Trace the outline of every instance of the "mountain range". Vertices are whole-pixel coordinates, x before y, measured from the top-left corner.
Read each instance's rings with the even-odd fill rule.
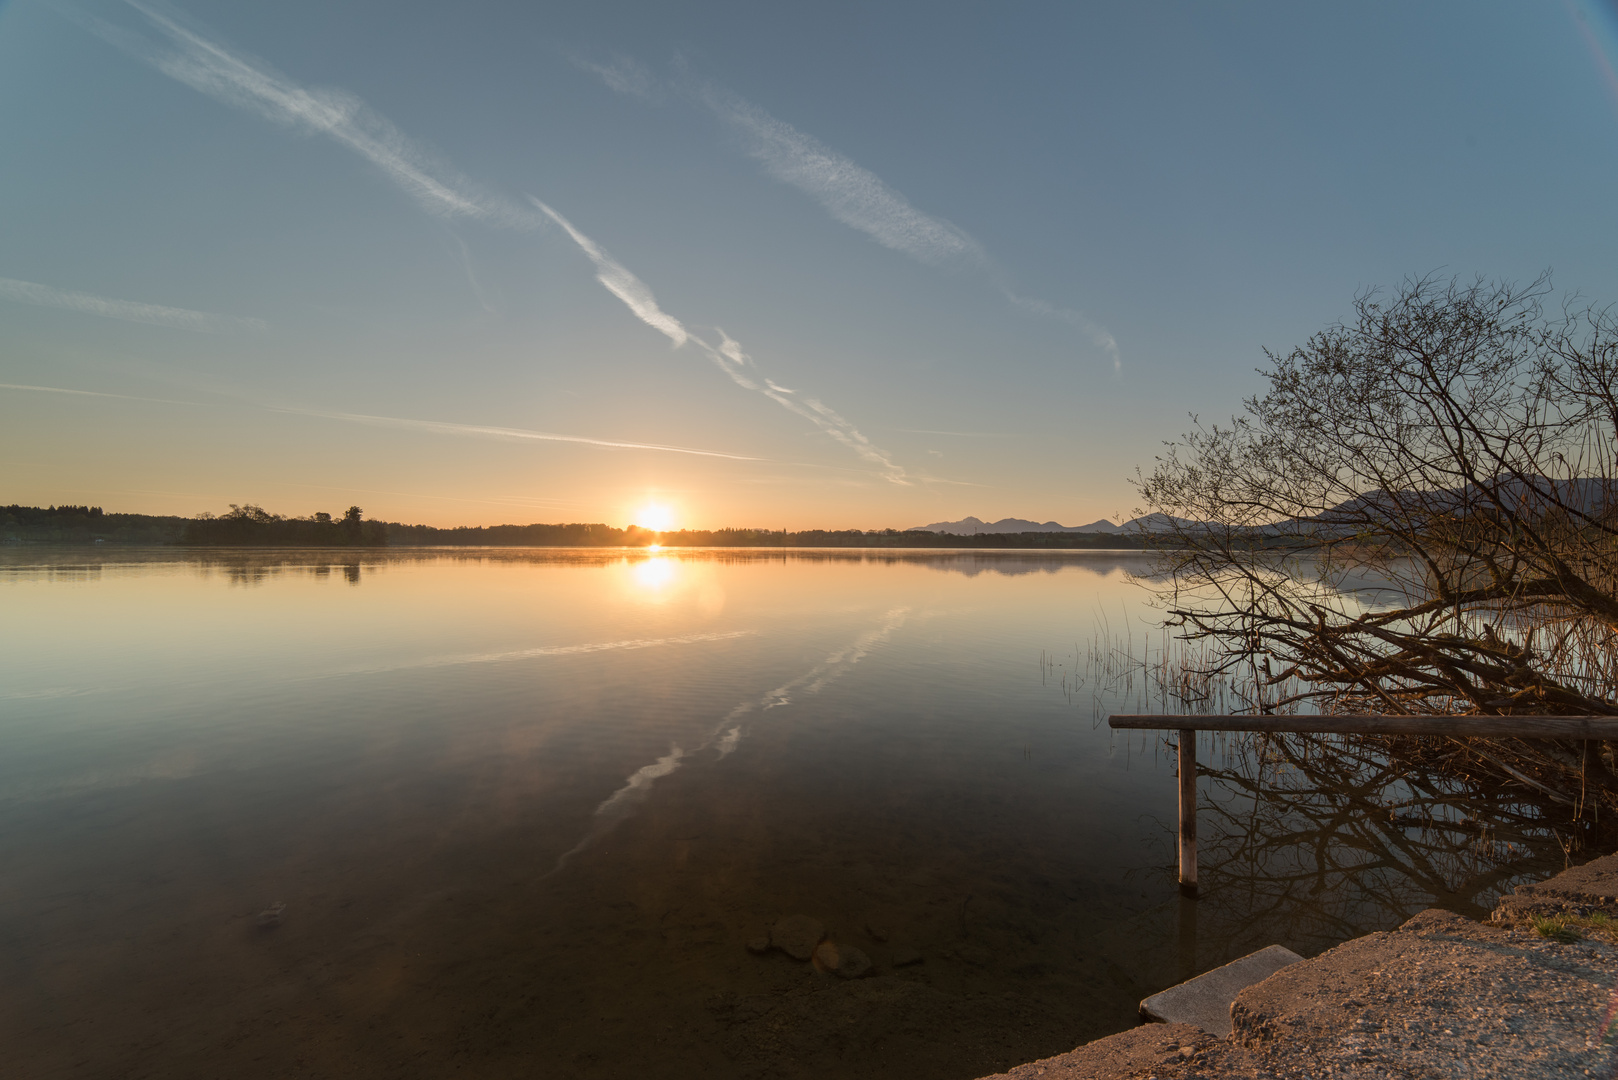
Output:
[[[939,522],[906,530],[959,535],[1036,532],[1093,533],[1117,534],[1159,531],[1169,527],[1174,520],[1163,514],[1152,514],[1120,524],[1104,519],[1082,526],[1064,526],[1054,521],[1039,523],[1025,519],[1005,518],[989,524],[972,515],[953,522]]]

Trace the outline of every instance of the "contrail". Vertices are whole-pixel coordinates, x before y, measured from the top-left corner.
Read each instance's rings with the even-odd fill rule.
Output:
[[[489,300],[474,270],[470,248],[458,234],[450,229],[450,234],[457,244],[462,258],[462,263],[468,282],[482,309],[487,313],[493,314],[497,310]]]
[[[737,384],[765,396],[803,418],[877,468],[883,478],[900,485],[910,484],[904,468],[895,463],[887,452],[874,445],[848,421],[816,398],[803,396],[758,374],[755,361],[719,327],[720,344],[715,346],[689,330],[678,319],[662,310],[650,288],[552,207],[530,195],[533,204],[565,231],[596,266],[598,281],[625,304],[635,316],[670,339],[677,349],[691,342]]]
[[[717,116],[744,137],[750,154],[775,178],[801,190],[820,203],[835,220],[863,232],[878,243],[929,266],[971,269],[986,274],[1008,302],[1026,311],[1063,321],[1079,328],[1113,360],[1115,374],[1122,365],[1116,340],[1106,329],[1079,312],[1016,293],[1008,283],[1009,276],[966,231],[944,219],[924,213],[870,171],[745,99],[709,83],[699,84],[696,96]]]
[[[954,264],[984,265],[989,259],[977,241],[951,222],[922,213],[874,174],[815,139],[734,94],[706,83],[697,91],[701,101],[747,139],[749,155],[758,160],[772,176],[812,196],[835,220],[865,233],[880,244],[931,266]]]
[[[481,436],[511,439],[575,443],[615,449],[644,450],[721,458],[742,461],[762,461],[768,459],[719,451],[670,445],[611,440],[522,429],[381,416],[366,414],[277,407],[271,411],[380,426],[403,428],[442,434]]]
[[[1018,308],[1076,326],[1112,360],[1115,375],[1121,368],[1120,352],[1114,335],[1083,313],[1019,294],[1009,285],[1009,275],[968,232],[951,222],[919,210],[878,176],[804,132],[736,94],[707,81],[697,81],[691,88],[696,98],[743,139],[747,154],[759,162],[770,176],[807,194],[822,206],[832,218],[867,235],[876,242],[928,266],[976,271],[986,276],[1004,298]],[[644,100],[654,100],[661,89],[647,70],[634,59],[619,56],[609,66],[576,60],[576,65],[595,74],[614,91]]]
[[[1103,351],[1110,358],[1115,376],[1121,373],[1121,353],[1115,337],[1102,326],[1080,312],[1056,306],[1035,298],[1019,295],[1003,284],[1001,290],[1003,296],[1013,305],[1036,314],[1060,320],[1076,327],[1088,336],[1094,345]]]
[[[36,392],[113,399],[207,407],[206,403],[104,392],[98,392],[74,389],[35,385],[0,383],[0,390],[7,390],[23,392]]]
[[[85,293],[60,290],[42,284],[0,277],[0,298],[18,303],[83,313],[103,318],[210,333],[243,330],[261,332],[267,329],[266,321],[255,318],[244,318],[97,296]]]
[[[539,199],[529,196],[534,205],[565,231],[596,267],[598,281],[610,292],[617,297],[642,321],[670,338],[676,348],[684,345],[690,336],[679,320],[662,311],[650,289],[632,273],[605,253],[595,242],[575,228],[567,219]]]
[[[670,445],[613,440],[486,425],[469,425],[448,422],[276,406],[261,406],[268,411],[372,425],[426,431],[437,434],[464,435],[511,439],[575,443],[613,449],[643,450],[711,457],[742,461],[768,461],[763,458],[720,451]],[[207,407],[207,403],[36,385],[0,383],[0,390],[47,393],[100,398]]]
[[[427,210],[444,217],[466,217],[529,231],[541,225],[538,218],[519,204],[487,192],[416,143],[354,95],[337,89],[305,89],[262,62],[237,55],[171,16],[137,0],[125,0],[168,38],[177,51],[158,50],[138,37],[86,13],[77,16],[104,40],[198,91],[224,103],[255,112],[275,122],[306,132],[326,135],[369,159]]]
[[[572,62],[576,67],[593,73],[615,92],[640,99],[649,103],[658,104],[663,100],[662,90],[655,76],[640,62],[630,57],[615,53],[609,61],[604,63],[590,60],[578,55],[571,57]]]
[[[1122,366],[1116,339],[1104,328],[1081,313],[1016,293],[1007,282],[1008,275],[967,232],[949,221],[923,213],[873,173],[750,102],[710,84],[702,84],[696,93],[714,114],[744,136],[751,155],[775,178],[799,189],[820,203],[835,220],[861,231],[880,244],[930,266],[970,269],[985,273],[1008,302],[1024,310],[1075,325],[1113,361],[1115,374]]]
[[[138,0],[124,0],[165,34],[177,51],[158,49],[127,31],[87,14],[78,16],[96,35],[207,96],[300,130],[327,135],[370,160],[428,211],[448,218],[465,217],[520,231],[534,231],[549,221],[562,228],[595,264],[598,280],[644,322],[669,337],[677,348],[690,340],[741,385],[760,392],[811,423],[873,465],[882,477],[897,484],[909,484],[905,471],[842,416],[818,400],[766,382],[767,389],[740,372],[750,362],[727,336],[717,348],[692,336],[679,320],[661,310],[647,286],[541,200],[529,198],[540,213],[488,192],[408,138],[398,128],[355,96],[340,90],[303,88],[264,63],[238,56],[196,30]],[[585,64],[617,89],[632,93],[632,74],[609,77],[616,70]],[[585,441],[535,433],[515,436]]]

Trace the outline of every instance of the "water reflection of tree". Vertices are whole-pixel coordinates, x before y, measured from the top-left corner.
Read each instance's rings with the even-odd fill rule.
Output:
[[[1518,716],[1618,716],[1618,310],[1568,302],[1560,314],[1545,315],[1548,278],[1527,285],[1443,282],[1428,278],[1356,297],[1353,316],[1286,354],[1269,354],[1265,389],[1228,424],[1199,427],[1168,447],[1138,484],[1143,498],[1169,530],[1158,537],[1169,582],[1159,595],[1181,634],[1211,647],[1205,674],[1247,673],[1255,711]],[[1493,774],[1499,783],[1544,794],[1587,817],[1618,813],[1618,742],[1537,739],[1463,739],[1403,751],[1427,769]],[[1378,597],[1369,603],[1352,581],[1379,578]]]
[[[1589,824],[1571,825],[1566,811],[1460,777],[1411,770],[1368,740],[1287,735],[1230,742],[1215,757],[1199,810],[1204,891],[1199,917],[1203,931],[1229,937],[1234,951],[1282,941],[1304,950],[1318,949],[1372,930],[1389,928],[1427,907],[1438,906],[1476,918],[1486,917],[1498,894],[1562,868],[1571,848],[1612,841]]]
[[[1211,736],[1203,734],[1199,822],[1201,966],[1279,941],[1304,949],[1324,948],[1352,936],[1390,927],[1434,905],[1479,919],[1487,916],[1499,894],[1562,869],[1569,859],[1618,846],[1618,819],[1550,790],[1501,782],[1494,771],[1468,767],[1478,749],[1440,738],[1294,734]],[[1098,723],[1108,711],[1251,712],[1260,694],[1251,670],[1220,671],[1207,641],[1185,641],[1160,630],[1156,640],[1103,632],[1074,663]]]

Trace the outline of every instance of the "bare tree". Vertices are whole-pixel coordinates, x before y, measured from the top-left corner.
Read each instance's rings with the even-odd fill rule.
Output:
[[[1353,320],[1323,330],[1286,355],[1266,352],[1268,389],[1228,425],[1196,426],[1137,478],[1145,509],[1175,519],[1160,536],[1170,623],[1212,648],[1211,674],[1245,673],[1254,709],[1428,713],[1618,715],[1618,321],[1609,309],[1567,303],[1547,318],[1548,276],[1528,284],[1408,280],[1391,293],[1367,292],[1355,299]],[[1454,768],[1487,771],[1593,814],[1603,803],[1618,811],[1618,783],[1609,751],[1535,741],[1436,747]]]

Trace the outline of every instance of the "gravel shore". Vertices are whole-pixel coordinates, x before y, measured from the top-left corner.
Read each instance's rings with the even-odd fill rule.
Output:
[[[1062,1055],[1026,1064],[984,1080],[1192,1080],[1202,1078],[1393,1080],[1608,1078],[1618,1074],[1618,1043],[1603,1029],[1618,1001],[1618,921],[1608,930],[1602,916],[1618,920],[1618,856],[1607,856],[1501,899],[1488,924],[1437,910],[1424,911],[1394,931],[1370,934],[1288,967],[1240,993],[1231,1007],[1232,1034],[1219,1039],[1186,1024],[1151,1024],[1102,1039]]]

